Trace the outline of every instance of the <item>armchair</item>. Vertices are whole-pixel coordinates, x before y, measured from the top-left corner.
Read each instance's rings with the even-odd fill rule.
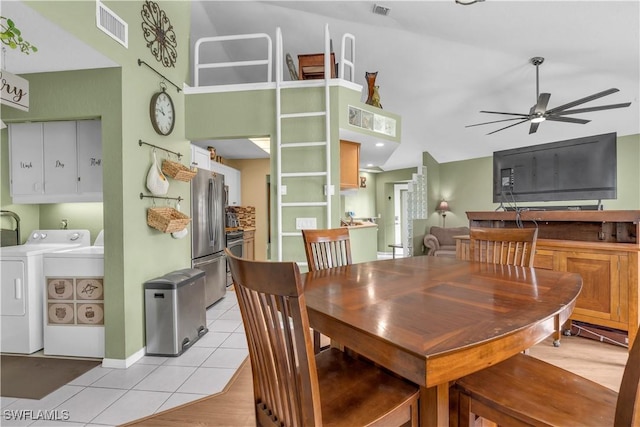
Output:
[[[463,235],[469,235],[470,231],[468,227],[461,227],[445,228],[437,226],[432,226],[429,231],[429,233],[424,236],[423,243],[427,251],[427,255],[432,256],[443,256],[456,257],[456,244],[454,236]]]

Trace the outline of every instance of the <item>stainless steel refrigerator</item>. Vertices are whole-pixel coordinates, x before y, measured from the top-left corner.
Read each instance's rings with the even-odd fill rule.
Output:
[[[204,169],[198,169],[198,174],[191,180],[191,199],[192,207],[191,211],[192,223],[192,267],[205,271],[205,307],[208,307],[224,296],[226,292],[226,257],[224,253],[225,245],[225,211],[224,176]]]

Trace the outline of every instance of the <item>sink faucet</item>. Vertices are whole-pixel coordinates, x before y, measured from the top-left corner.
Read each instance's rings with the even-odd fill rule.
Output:
[[[62,219],[61,221],[60,228],[64,230],[68,229],[68,220],[66,219]]]

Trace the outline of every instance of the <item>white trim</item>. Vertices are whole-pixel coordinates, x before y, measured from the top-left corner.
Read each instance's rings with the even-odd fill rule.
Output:
[[[102,367],[107,368],[126,369],[134,364],[145,356],[146,352],[146,347],[144,347],[132,355],[125,359],[112,359],[104,358],[102,362]]]

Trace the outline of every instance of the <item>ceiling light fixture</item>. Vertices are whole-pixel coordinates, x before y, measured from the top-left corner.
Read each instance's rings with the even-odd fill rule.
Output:
[[[458,4],[465,5],[470,5],[478,2],[482,2],[485,0],[456,0],[454,1]]]
[[[260,148],[267,153],[270,154],[270,142],[271,142],[269,137],[265,137],[261,138],[250,138],[248,139]]]
[[[540,123],[546,120],[546,118],[542,115],[539,116],[531,119],[532,124],[533,123]]]

